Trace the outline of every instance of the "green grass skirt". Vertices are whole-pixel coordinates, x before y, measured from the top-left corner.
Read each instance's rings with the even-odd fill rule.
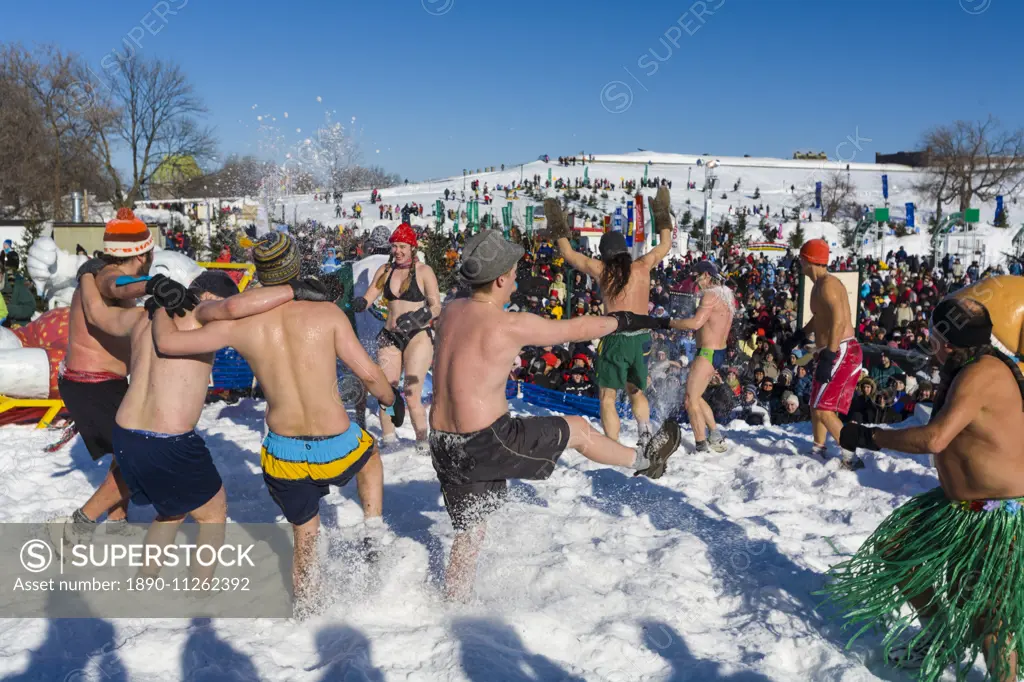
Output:
[[[904,643],[903,632],[916,621],[916,614],[900,615],[907,596],[932,594],[929,604],[935,608],[935,615],[925,621],[925,627],[912,641],[933,641],[918,677],[929,682],[937,680],[949,664],[956,664],[958,682],[965,679],[982,647],[985,634],[996,634],[996,669],[989,674],[997,679],[1007,671],[1007,654],[1013,650],[1024,664],[1021,630],[1024,620],[1024,550],[1016,546],[1017,539],[1024,536],[1024,510],[1021,499],[965,502],[950,502],[939,488],[916,496],[893,512],[874,532],[852,558],[831,568],[826,601],[845,613],[845,628],[858,628],[849,643],[871,628],[879,627],[886,632],[883,643],[886,656],[895,645]]]

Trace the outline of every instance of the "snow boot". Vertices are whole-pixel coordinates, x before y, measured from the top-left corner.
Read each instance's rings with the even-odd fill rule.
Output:
[[[652,479],[658,479],[663,475],[667,467],[667,462],[669,458],[678,448],[681,442],[681,431],[678,423],[672,420],[668,420],[663,423],[662,427],[649,441],[643,453],[649,463],[648,467],[638,471],[633,475],[643,475]]]

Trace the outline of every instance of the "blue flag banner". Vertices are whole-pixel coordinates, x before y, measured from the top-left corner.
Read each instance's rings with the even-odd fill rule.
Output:
[[[906,208],[906,225],[908,228],[915,227],[915,208],[913,202],[907,202],[905,206]]]
[[[882,185],[883,197],[887,200],[889,195],[888,190],[888,178],[886,173],[881,176],[882,180]]]
[[[996,209],[995,216],[996,220],[998,220],[1003,211],[1003,195],[996,195]]]
[[[822,205],[821,201],[822,189],[822,182],[818,181],[820,182],[816,182],[815,189],[815,208],[820,209]]]

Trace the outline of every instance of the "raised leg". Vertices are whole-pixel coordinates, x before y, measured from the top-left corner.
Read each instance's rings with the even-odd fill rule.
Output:
[[[601,423],[606,436],[614,441],[618,440],[620,428],[620,420],[616,410],[616,405],[617,389],[601,387],[599,391]]]

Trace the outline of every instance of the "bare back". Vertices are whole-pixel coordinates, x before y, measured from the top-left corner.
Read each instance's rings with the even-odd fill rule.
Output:
[[[811,292],[810,305],[815,343],[818,348],[827,348],[834,341],[838,342],[855,337],[852,324],[847,292],[844,285],[833,275],[827,274],[815,283]]]
[[[631,270],[629,279],[621,293],[614,298],[610,298],[605,294],[602,282],[604,274],[604,265],[600,263],[600,268],[597,279],[602,291],[602,296],[604,301],[605,313],[624,311],[645,315],[649,313],[650,283],[650,265],[641,260],[636,260],[631,265]]]
[[[505,312],[492,304],[460,298],[447,304],[438,321],[435,336],[434,375],[434,400],[430,414],[430,425],[432,429],[453,433],[470,433],[484,429],[508,411],[505,389],[509,368],[521,349],[512,332],[519,314]]]
[[[92,372],[108,372],[121,376],[127,376],[130,353],[129,339],[111,336],[88,322],[85,315],[80,288],[75,290],[69,312],[69,339],[65,362],[67,369]],[[116,305],[116,303],[104,298],[105,304]],[[130,302],[123,307],[131,307],[134,302]]]
[[[706,320],[696,332],[696,341],[699,347],[717,350],[726,348],[729,334],[732,326],[734,311],[733,294],[727,287],[717,286],[705,290],[701,302],[701,308],[707,308],[707,315]]]
[[[347,319],[334,304],[292,301],[264,313],[232,322],[232,344],[248,361],[262,388],[267,400],[266,422],[269,428],[279,435],[293,437],[340,435],[349,428],[350,421],[338,394],[336,335],[347,331],[354,339],[354,333]]]
[[[947,400],[948,410],[959,410],[965,402],[980,401],[980,411],[935,459],[940,483],[949,498],[959,500],[994,499],[1024,496],[1024,409],[1019,389],[1011,371],[997,359],[985,356],[964,368],[955,379]],[[959,389],[968,380],[981,388],[966,396]]]
[[[131,380],[128,391],[118,410],[116,421],[122,428],[144,430],[168,434],[180,434],[192,430],[198,422],[206,399],[213,360],[213,353],[190,357],[167,357],[156,354],[151,331],[152,325],[147,315],[140,313],[140,319],[131,330]],[[175,326],[182,331],[199,328],[191,313],[184,318],[174,318]]]

